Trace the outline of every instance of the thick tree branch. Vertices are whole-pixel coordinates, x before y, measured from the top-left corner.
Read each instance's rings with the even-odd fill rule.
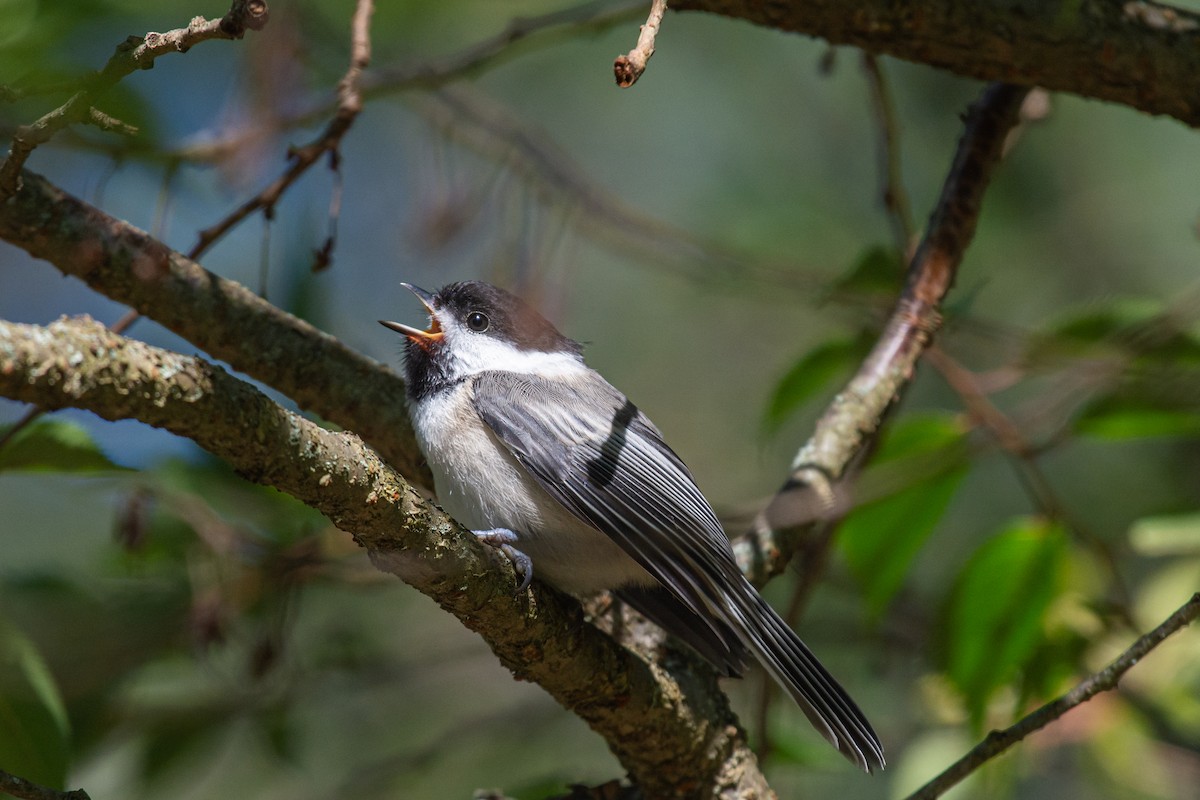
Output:
[[[150,317],[220,360],[290,396],[299,405],[356,432],[406,476],[424,486],[430,485],[406,412],[404,382],[385,367],[365,357],[307,323],[280,310],[237,283],[216,276],[140,230],[60,190],[35,173],[24,172],[21,189],[6,203],[0,204],[0,237],[79,279],[101,293]]]
[[[999,755],[1026,737],[1053,722],[1073,708],[1086,702],[1099,693],[1115,689],[1122,676],[1168,637],[1200,617],[1200,594],[1194,594],[1191,599],[1153,630],[1137,639],[1129,648],[1102,670],[1090,676],[1067,693],[1034,711],[1009,728],[992,732],[978,745],[934,779],[909,796],[908,800],[932,800],[939,797],[989,760]]]
[[[97,113],[92,107],[93,101],[123,78],[138,69],[151,69],[158,57],[173,52],[185,52],[194,45],[210,39],[240,39],[247,29],[259,30],[266,24],[269,14],[266,0],[233,0],[230,10],[220,19],[208,20],[196,16],[188,26],[163,33],[149,32],[143,37],[130,37],[119,46],[101,71],[93,75],[61,106],[46,114],[35,122],[17,129],[8,156],[0,166],[0,201],[15,192],[24,163],[36,147],[48,141],[59,131],[71,124],[94,119]]]
[[[761,0],[674,0],[674,10],[701,10],[739,18],[764,26],[816,36],[838,45],[853,45],[872,52],[939,67],[977,79],[1038,86],[1129,106],[1151,114],[1172,116],[1190,126],[1200,126],[1200,95],[1195,78],[1200,72],[1200,14],[1145,0],[1082,0],[1071,4],[1027,2],[1023,0],[912,0],[792,0],[788,2],[765,2]]]
[[[923,239],[909,265],[906,284],[878,342],[842,392],[837,395],[817,423],[815,432],[797,454],[789,479],[756,522],[753,533],[734,545],[744,570],[760,582],[784,568],[807,527],[815,518],[839,516],[841,504],[836,497],[839,481],[856,462],[912,378],[919,358],[928,346],[940,321],[939,305],[951,286],[974,232],[984,194],[994,169],[1001,159],[1007,135],[1015,124],[1028,89],[1004,84],[990,85],[968,115],[962,139]]]
[[[513,596],[514,577],[503,561],[422,496],[353,434],[331,432],[279,406],[253,387],[209,363],[127,339],[86,318],[59,321],[47,327],[0,322],[0,395],[52,409],[70,407],[87,409],[107,419],[136,419],[192,439],[229,463],[246,478],[285,491],[320,511],[367,549],[376,565],[413,585],[482,636],[517,678],[536,682],[600,733],[649,797],[763,796],[770,791],[712,673],[668,652],[662,663],[648,662],[585,622],[578,604],[536,582],[530,591]]]

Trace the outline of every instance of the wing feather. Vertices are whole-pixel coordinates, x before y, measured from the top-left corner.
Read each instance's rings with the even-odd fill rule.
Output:
[[[816,727],[841,752],[865,770],[884,765],[881,745],[861,711],[782,619],[761,599],[739,570],[719,520],[680,458],[667,446],[657,428],[623,395],[597,376],[583,376],[553,380],[507,372],[482,372],[474,378],[474,407],[496,436],[550,495],[578,517],[609,536],[663,586],[673,600],[656,597],[653,589],[625,593],[635,606],[695,648],[725,674],[739,674],[748,650],[785,687]]]

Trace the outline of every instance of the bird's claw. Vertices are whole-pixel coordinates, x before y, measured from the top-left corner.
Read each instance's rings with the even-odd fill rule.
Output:
[[[525,591],[531,583],[533,576],[533,564],[530,557],[513,545],[520,540],[516,532],[506,528],[495,528],[493,529],[472,531],[481,542],[498,549],[508,558],[515,571],[521,578],[520,582],[513,594],[519,594]]]

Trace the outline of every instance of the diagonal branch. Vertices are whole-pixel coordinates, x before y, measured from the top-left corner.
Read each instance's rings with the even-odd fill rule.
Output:
[[[121,44],[102,70],[94,75],[61,106],[46,114],[35,122],[17,129],[8,156],[0,166],[0,202],[12,195],[17,188],[22,168],[32,151],[69,125],[89,120],[93,115],[92,102],[99,96],[135,70],[152,68],[157,58],[170,52],[185,52],[194,45],[210,39],[241,39],[247,29],[258,30],[266,24],[269,12],[266,0],[234,0],[230,9],[221,19],[212,20],[196,17],[185,27],[163,33],[149,32],[143,37],[131,37]]]
[[[813,435],[799,451],[787,482],[755,522],[753,535],[742,539],[734,546],[745,571],[760,582],[783,569],[812,518],[837,515],[839,483],[863,453],[913,377],[918,359],[929,345],[940,322],[940,304],[952,284],[975,229],[983,196],[993,171],[1001,159],[1007,134],[1014,126],[1027,89],[1005,84],[990,85],[969,113],[955,158],[923,239],[909,265],[906,284],[880,338],[855,375],[818,421]]]
[[[531,590],[514,596],[512,568],[422,496],[354,434],[331,432],[279,406],[255,388],[207,362],[122,337],[86,318],[58,321],[47,327],[0,322],[0,395],[47,408],[80,407],[110,420],[133,418],[189,438],[229,463],[245,478],[286,492],[325,514],[369,552],[375,565],[402,578],[481,635],[515,677],[536,682],[600,733],[648,796],[669,798],[738,790],[765,796],[768,788],[711,670],[693,668],[689,661],[649,662],[585,622],[579,604],[536,582]]]
[[[978,745],[934,779],[909,796],[908,800],[934,800],[956,785],[987,761],[999,755],[1026,737],[1050,724],[1070,710],[1103,692],[1115,689],[1124,674],[1167,638],[1200,617],[1200,593],[1193,596],[1155,629],[1137,639],[1129,648],[1102,670],[1090,676],[1065,694],[1029,714],[1014,725],[1001,731],[993,731]]]
[[[265,301],[241,285],[211,273],[134,226],[113,217],[52,185],[41,176],[25,171],[18,194],[0,206],[0,237],[79,279],[101,293],[150,317],[220,360],[291,397],[302,407],[355,431],[405,475],[422,486],[430,485],[404,406],[405,386],[401,379],[385,367],[346,346],[333,337]]]

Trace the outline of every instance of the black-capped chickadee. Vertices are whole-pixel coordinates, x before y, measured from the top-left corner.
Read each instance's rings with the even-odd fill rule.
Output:
[[[752,654],[804,711],[814,726],[850,760],[866,771],[884,767],[882,746],[862,712],[783,620],[764,601],[739,570],[723,528],[681,459],[667,446],[653,423],[581,358],[581,348],[514,295],[486,283],[472,281],[450,284],[434,294],[404,283],[424,304],[432,322],[427,330],[380,321],[407,337],[406,368],[410,411],[416,435],[433,474],[437,496],[448,513],[509,556],[527,584],[533,574],[561,590],[579,596],[610,590],[695,650],[724,675],[740,676]]]

